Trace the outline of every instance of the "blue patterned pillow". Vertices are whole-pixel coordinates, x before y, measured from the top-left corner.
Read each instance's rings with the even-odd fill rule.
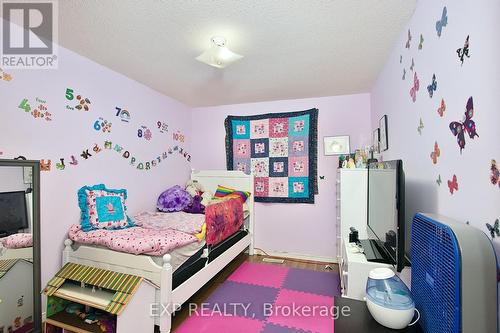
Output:
[[[126,215],[126,206],[125,201],[127,197],[127,191],[124,189],[107,189],[104,184],[90,186],[85,186],[79,189],[78,196],[79,206],[81,210],[81,227],[83,231],[89,231],[99,229],[120,229],[134,226],[133,221]]]

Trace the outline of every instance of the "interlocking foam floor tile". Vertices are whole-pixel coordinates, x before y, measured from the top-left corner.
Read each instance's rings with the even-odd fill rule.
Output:
[[[241,265],[238,268],[227,280],[230,281],[245,283],[264,286],[277,288],[281,287],[288,272],[288,268],[276,265],[245,262]]]
[[[332,272],[322,272],[302,269],[290,268],[285,280],[283,284],[283,288],[291,290],[306,292],[326,296],[340,296],[339,283],[339,274]]]
[[[260,321],[242,317],[233,317],[217,315],[207,316],[196,316],[194,314],[184,322],[179,328],[175,330],[175,333],[236,333],[234,332],[243,333],[260,333],[265,323]]]
[[[269,323],[267,323],[261,333],[310,333],[310,332],[298,329],[295,329],[281,326]]]
[[[334,301],[333,297],[323,296],[307,293],[283,289],[281,289],[279,293],[273,309],[273,314],[267,318],[267,322],[291,328],[300,329],[313,332],[322,333],[330,333],[334,332],[334,328],[333,311]],[[299,309],[298,313],[294,312],[293,309]]]
[[[236,315],[263,320],[266,318],[264,304],[273,304],[277,297],[279,289],[242,283],[231,281],[226,281],[220,286],[218,288],[215,293],[211,295],[207,301],[210,308],[217,309],[221,309],[226,308],[226,312],[235,310]],[[233,304],[241,304],[244,306],[233,306]]]

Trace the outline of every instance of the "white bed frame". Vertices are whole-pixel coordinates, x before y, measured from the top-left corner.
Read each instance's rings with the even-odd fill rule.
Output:
[[[73,246],[73,241],[66,239],[62,259],[63,265],[69,262],[141,276],[149,280],[158,287],[154,302],[158,305],[157,309],[161,310],[167,307],[170,311],[155,318],[155,324],[160,325],[160,332],[167,333],[171,331],[171,313],[177,309],[236,257],[248,248],[249,254],[254,255],[254,180],[253,175],[247,175],[239,171],[198,171],[192,170],[191,179],[201,183],[205,189],[214,193],[218,185],[230,187],[252,193],[247,202],[250,214],[245,227],[249,231],[247,235],[172,291],[172,267],[170,263],[171,257],[168,253],[163,256],[163,266],[157,265],[150,256],[129,254],[102,248],[85,245]],[[205,251],[204,255],[209,254]]]
[[[3,247],[0,243],[0,260],[15,259],[33,259],[33,249],[34,248],[30,247],[15,249],[11,249]]]

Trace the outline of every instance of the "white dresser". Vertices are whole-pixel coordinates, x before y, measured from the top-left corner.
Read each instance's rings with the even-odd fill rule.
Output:
[[[359,239],[367,239],[367,231],[367,169],[338,169],[337,173],[336,190],[337,195],[336,202],[336,250],[338,262],[341,263],[342,257],[342,244],[344,239],[348,238],[350,232],[349,228],[354,226],[359,232]]]

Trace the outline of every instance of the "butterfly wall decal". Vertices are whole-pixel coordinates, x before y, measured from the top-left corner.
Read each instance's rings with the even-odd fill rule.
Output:
[[[411,86],[410,92],[409,92],[413,102],[416,102],[416,95],[419,89],[419,80],[416,72],[414,72],[414,82],[412,88]]]
[[[461,65],[463,65],[465,55],[468,58],[470,58],[469,51],[469,34],[466,38],[463,48],[460,48],[456,50],[459,60],[461,61]]]
[[[440,106],[437,110],[437,114],[438,113],[440,117],[443,117],[446,109],[446,105],[444,99],[442,99],[441,102]]]
[[[472,95],[468,100],[466,105],[465,120],[461,122],[454,121],[450,123],[449,127],[453,135],[457,137],[457,142],[460,148],[460,154],[465,146],[465,132],[469,135],[470,139],[474,139],[475,136],[479,137],[476,131],[476,127],[475,123],[472,119],[474,114],[473,99]]]
[[[413,73],[415,64],[414,61],[414,60],[412,57],[412,61],[410,67],[410,69]]]
[[[443,9],[441,19],[436,22],[436,30],[438,37],[441,37],[443,27],[447,26],[448,20],[447,12],[447,8],[446,5]]]
[[[403,58],[401,54],[400,56],[400,61],[398,62],[402,63]]]
[[[435,74],[433,74],[432,79],[432,80],[431,84],[427,86],[428,94],[429,92],[429,97],[432,98],[433,96],[434,91],[436,91],[437,87],[437,83]]]
[[[402,80],[405,80],[406,74],[406,70],[407,69],[403,68],[403,73]]]
[[[495,185],[499,184],[498,185],[500,188],[500,172],[497,166],[497,164],[496,160],[492,159],[491,162],[491,166],[490,171],[491,169],[491,175],[490,179],[492,184]]]
[[[436,180],[437,185],[440,186],[441,186],[442,182],[441,175],[439,174],[437,179]]]
[[[500,232],[499,228],[500,224],[499,219],[496,219],[493,226],[488,223],[486,223],[486,226],[492,238],[499,237],[500,237]]]
[[[438,145],[437,140],[434,145],[434,150],[435,151],[431,152],[430,156],[432,160],[433,164],[437,164],[438,160],[438,158],[440,155],[440,149]]]
[[[454,191],[458,191],[458,180],[456,175],[453,175],[452,180],[449,180],[447,181],[449,190],[452,195],[454,194]]]
[[[417,130],[420,136],[421,134],[422,136],[422,132],[424,128],[424,124],[422,118],[420,118],[419,127],[418,125]]]
[[[411,44],[410,43],[412,38],[411,33],[409,28],[408,30],[408,38],[406,43],[405,48],[410,49]]]
[[[420,34],[420,41],[418,47],[419,50],[422,50],[423,46],[424,39],[422,34]]]
[[[319,176],[320,180],[324,180],[325,178],[325,176]]]

